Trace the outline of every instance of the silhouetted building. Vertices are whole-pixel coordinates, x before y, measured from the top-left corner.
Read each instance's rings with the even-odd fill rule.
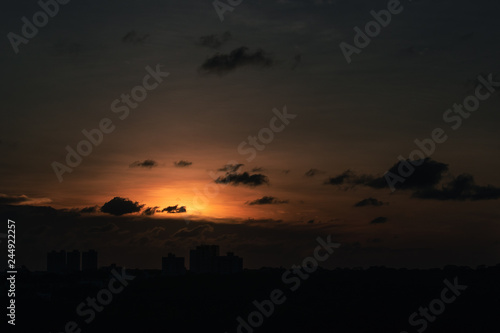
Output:
[[[190,271],[196,273],[210,273],[227,274],[240,272],[243,268],[243,259],[233,254],[232,252],[228,252],[227,256],[219,256],[219,246],[215,245],[202,245],[190,251]]]
[[[216,273],[218,269],[217,268],[217,261],[216,259],[219,255],[219,246],[215,245],[203,245],[197,246],[195,250],[190,250],[190,271],[196,273]]]
[[[88,271],[97,270],[98,266],[98,259],[97,252],[93,250],[88,250],[90,251],[84,252],[82,254],[82,271]]]
[[[48,272],[57,273],[62,273],[66,271],[66,252],[64,251],[55,252],[57,251],[52,251],[47,254],[47,270]]]
[[[162,257],[162,274],[167,275],[173,275],[175,276],[179,275],[183,275],[186,273],[184,257],[176,257],[175,254],[170,253],[169,252],[167,257]]]
[[[71,272],[75,272],[80,271],[81,264],[81,260],[80,251],[76,250],[71,251],[73,252],[68,252],[66,256],[66,267],[67,271]]]
[[[221,274],[228,274],[241,272],[243,269],[243,259],[237,256],[234,256],[234,253],[228,251],[227,256],[221,256],[217,257],[218,265],[218,272]]]

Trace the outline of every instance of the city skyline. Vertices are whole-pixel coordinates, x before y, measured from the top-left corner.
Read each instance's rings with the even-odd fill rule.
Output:
[[[243,260],[232,252],[227,252],[226,256],[219,255],[219,246],[215,245],[201,244],[190,250],[189,261],[189,270],[186,268],[184,257],[178,257],[173,253],[168,253],[166,257],[161,257],[161,265],[158,266],[166,275],[183,275],[188,271],[195,273],[214,273],[223,274],[239,272],[243,270]],[[116,266],[115,261],[110,265],[98,265],[98,252],[92,249],[87,251],[71,250],[73,251],[59,250],[60,251],[53,250],[47,253],[47,258],[46,271],[52,273],[71,273],[83,271],[95,271],[107,267]]]

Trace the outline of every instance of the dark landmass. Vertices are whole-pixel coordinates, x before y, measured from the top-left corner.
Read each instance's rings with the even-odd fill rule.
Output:
[[[19,332],[64,332],[68,322],[74,321],[78,326],[69,328],[68,332],[126,332],[260,332],[298,332],[302,333],[357,332],[421,332],[497,332],[500,309],[500,265],[492,267],[479,267],[475,269],[464,267],[448,266],[443,269],[415,270],[385,268],[318,270],[302,281],[295,291],[290,290],[298,281],[284,283],[282,276],[286,270],[267,268],[226,275],[190,274],[179,276],[163,276],[159,270],[126,270],[127,275],[136,276],[99,312],[95,311],[95,319],[84,322],[91,317],[88,311],[83,317],[75,309],[89,297],[96,297],[101,290],[106,289],[113,276],[111,269],[71,274],[55,274],[20,271],[17,276],[16,299],[16,326]],[[421,307],[427,308],[434,299],[441,299],[446,279],[452,284],[455,280],[468,287],[456,296],[450,291],[444,294],[448,299],[455,298],[439,315],[433,317],[434,322],[428,321],[425,330],[422,322],[410,326],[409,317]],[[260,327],[238,330],[238,316],[248,322],[248,315],[257,310],[254,301],[264,304],[275,288],[282,291],[281,304],[274,306],[274,312],[264,319]],[[418,314],[415,320],[424,318]]]

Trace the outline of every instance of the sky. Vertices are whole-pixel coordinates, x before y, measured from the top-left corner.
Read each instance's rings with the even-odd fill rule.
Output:
[[[221,252],[232,251],[244,258],[245,268],[289,266],[311,254],[317,238],[331,235],[341,246],[326,267],[367,267],[377,265],[412,268],[439,267],[449,264],[462,265],[498,264],[500,258],[499,217],[500,185],[499,87],[486,87],[480,78],[500,83],[498,60],[500,48],[494,42],[499,37],[498,2],[446,1],[401,1],[402,10],[347,62],[340,43],[356,46],[354,29],[374,20],[371,11],[387,10],[387,1],[295,0],[246,1],[223,13],[223,22],[211,1],[69,1],[32,37],[14,47],[8,34],[22,35],[23,17],[31,21],[41,6],[35,1],[5,4],[2,14],[0,52],[2,103],[0,130],[0,211],[3,219],[16,219],[19,262],[34,270],[45,270],[45,253],[51,250],[97,249],[101,266],[115,263],[129,267],[160,268],[161,257],[170,252],[186,257],[190,248],[202,244],[220,244]],[[74,168],[67,165],[67,146],[75,150],[86,137],[82,132],[102,127],[108,130]],[[489,96],[464,117],[448,110],[476,93],[477,89]],[[392,189],[386,175],[397,175],[406,159],[421,165]],[[416,159],[417,140],[427,142],[437,128],[441,142]],[[133,93],[147,92],[140,102],[128,105],[122,98]]]

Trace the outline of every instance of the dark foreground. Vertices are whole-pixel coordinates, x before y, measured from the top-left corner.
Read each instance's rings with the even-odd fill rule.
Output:
[[[283,278],[285,270],[271,269],[248,271],[233,275],[189,275],[174,277],[163,277],[159,271],[120,270],[102,270],[94,273],[58,274],[19,272],[16,283],[16,325],[13,331],[28,332],[223,332],[293,332],[308,333],[331,332],[409,332],[498,332],[500,309],[500,264],[495,267],[474,269],[449,266],[443,270],[400,270],[381,268],[358,270],[339,269],[332,271],[319,270],[307,277],[289,273]]]

